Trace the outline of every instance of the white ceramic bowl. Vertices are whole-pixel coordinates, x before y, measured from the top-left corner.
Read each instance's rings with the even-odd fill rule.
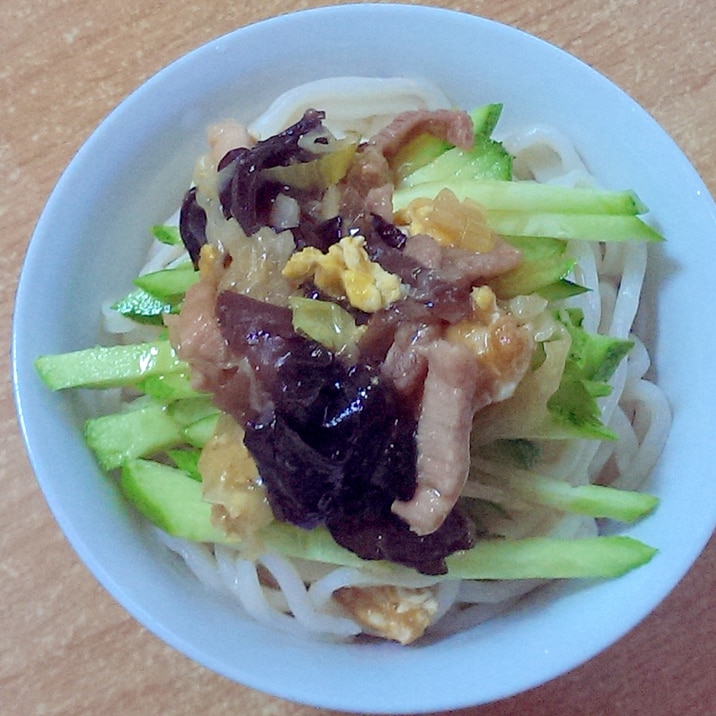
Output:
[[[716,210],[709,193],[685,157],[652,118],[614,85],[575,58],[520,31],[472,16],[426,7],[366,4],[318,9],[276,18],[238,30],[207,44],[166,68],[125,100],[90,137],[61,177],[40,219],[26,257],[17,295],[13,340],[14,376],[19,416],[38,481],[63,532],[96,578],[140,623],[201,664],[243,684],[299,702],[345,710],[389,713],[429,711],[489,702],[546,682],[592,657],[629,631],[673,588],[703,548],[716,523],[716,471],[712,453],[716,398],[711,357],[716,353],[716,333],[703,330],[693,291],[711,283],[716,259]],[[407,649],[393,644],[339,645],[301,641],[247,621],[218,597],[211,596],[152,541],[109,479],[100,472],[80,435],[88,397],[77,393],[53,394],[42,387],[31,366],[35,356],[85,347],[96,341],[100,301],[126,287],[141,263],[147,228],[173,213],[189,181],[195,156],[203,148],[206,124],[230,114],[248,121],[285,89],[316,77],[351,74],[424,76],[437,82],[458,105],[468,108],[488,101],[505,103],[500,129],[542,121],[563,129],[573,139],[593,172],[610,188],[634,187],[647,204],[668,242],[652,251],[646,291],[656,372],[674,407],[674,423],[666,450],[648,487],[663,500],[657,513],[626,532],[660,549],[653,562],[618,580],[585,585],[574,582],[556,584],[507,615],[437,643]]]

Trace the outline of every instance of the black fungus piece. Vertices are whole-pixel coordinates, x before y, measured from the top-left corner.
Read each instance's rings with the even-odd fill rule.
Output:
[[[250,421],[246,426],[245,443],[256,461],[266,487],[270,503],[277,517],[306,528],[341,519],[343,515],[371,516],[375,519],[390,514],[390,506],[395,499],[409,500],[415,490],[415,421],[412,415],[403,414],[390,385],[379,379],[377,370],[362,365],[347,369],[337,361],[306,373],[299,362],[295,366],[290,359],[280,366],[274,392],[275,404],[273,412],[262,420]]]
[[[401,231],[395,226],[395,233],[387,230],[388,223],[374,215],[369,228],[364,227],[365,248],[371,260],[381,265],[386,271],[398,275],[403,283],[413,286],[416,282],[421,272],[428,270],[416,260],[401,251],[405,243],[396,238]],[[376,224],[379,220],[381,230],[376,230]]]
[[[215,310],[222,334],[232,351],[245,356],[249,348],[257,344],[261,339],[276,338],[292,339],[296,335],[292,323],[292,311],[288,308],[258,300],[237,292],[228,290],[221,292],[218,296]]]
[[[232,291],[223,291],[218,295],[215,312],[222,335],[237,358],[246,357],[254,371],[260,386],[272,400],[277,390],[278,366],[290,355],[293,362],[301,362],[308,370],[317,369],[323,364],[333,362],[333,354],[317,342],[306,340],[296,333],[292,324],[292,314],[290,309],[254,299],[248,296]],[[230,406],[224,406],[225,411],[232,413]],[[240,414],[235,414],[236,419],[240,419]]]
[[[281,185],[267,180],[262,176],[262,170],[278,166],[286,166],[294,162],[302,163],[315,159],[315,154],[300,146],[299,141],[303,136],[321,127],[325,112],[309,109],[299,121],[282,132],[259,142],[251,148],[244,147],[233,149],[224,156],[218,166],[221,184],[219,196],[225,218],[234,217],[248,236],[268,224],[268,216],[273,201],[281,189]]]
[[[406,234],[395,225],[387,221],[381,216],[376,214],[372,214],[371,219],[374,232],[389,246],[395,249],[402,250],[407,240]]]
[[[269,399],[263,413],[245,422],[245,442],[260,472],[275,517],[307,529],[324,524],[339,543],[367,559],[386,559],[416,568],[429,575],[445,572],[445,555],[472,545],[471,524],[456,511],[435,534],[419,538],[390,510],[394,500],[408,501],[415,492],[417,451],[415,436],[417,424],[414,408],[405,404],[391,383],[380,376],[379,364],[344,365],[331,351],[293,331],[290,310],[226,290],[218,296],[216,312],[222,334],[235,356],[247,358]]]
[[[365,323],[366,327],[358,342],[359,352],[363,360],[375,363],[383,361],[394,341],[396,331],[400,325],[407,322],[429,324],[437,319],[431,312],[429,307],[411,297],[407,297],[371,315]]]
[[[247,423],[244,442],[256,462],[268,495],[269,502],[276,518],[308,529],[324,524],[326,512],[339,497],[342,466],[319,452],[307,448],[303,436],[292,429],[282,417],[272,413],[267,420]]]
[[[380,516],[377,520],[360,516],[344,516],[339,520],[329,523],[328,527],[337,543],[366,560],[386,560],[407,566],[429,575],[439,575],[448,572],[445,557],[456,551],[468,549],[474,545],[475,539],[473,525],[456,507],[450,513],[439,529],[428,535],[420,536],[410,530],[409,526],[394,514]]]
[[[342,237],[343,220],[341,216],[336,216],[326,220],[318,220],[310,216],[303,215],[301,221],[298,226],[292,229],[296,248],[299,251],[309,246],[317,248],[325,254],[331,246],[339,241]]]
[[[198,264],[201,248],[207,241],[206,234],[207,217],[205,211],[199,204],[196,197],[196,187],[192,187],[185,194],[180,211],[179,228],[182,241],[196,269]]]

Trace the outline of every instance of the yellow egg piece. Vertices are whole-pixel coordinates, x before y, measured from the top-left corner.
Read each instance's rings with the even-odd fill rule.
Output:
[[[365,249],[365,239],[361,236],[349,236],[332,245],[325,254],[314,247],[307,247],[291,256],[283,270],[283,275],[298,284],[311,279],[318,289],[333,298],[346,300],[354,307],[365,312],[372,313],[390,305],[404,296],[405,290],[398,276],[385,271],[378,263],[371,261]]]

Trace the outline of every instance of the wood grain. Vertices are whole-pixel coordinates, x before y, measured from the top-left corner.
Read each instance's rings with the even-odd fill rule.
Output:
[[[186,659],[140,627],[97,584],[66,543],[43,500],[27,460],[17,426],[9,379],[0,392],[0,608],[0,712],[4,714],[234,714],[327,716],[332,712],[291,704],[228,681]],[[0,227],[4,260],[0,266],[0,315],[4,336],[9,336],[15,283],[33,226],[56,180],[77,149],[107,113],[145,79],[192,48],[234,28],[274,14],[327,3],[262,0],[146,3],[141,0],[81,2],[77,0],[4,0],[0,4],[0,45],[3,54],[0,75]],[[652,113],[686,153],[713,193],[716,188],[716,135],[713,118],[716,107],[716,1],[636,0],[545,0],[541,2],[436,2],[514,25],[572,52],[613,80]],[[634,631],[604,653],[573,672],[532,691],[502,702],[459,712],[462,716],[646,714],[653,716],[707,716],[716,712],[716,621],[713,616],[716,587],[716,544],[713,540],[674,592]],[[0,355],[4,375],[11,374],[7,348]]]

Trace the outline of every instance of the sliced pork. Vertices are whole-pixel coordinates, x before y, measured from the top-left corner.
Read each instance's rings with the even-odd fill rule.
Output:
[[[529,367],[533,349],[533,340],[528,329],[518,325],[514,318],[498,308],[494,301],[494,295],[487,289],[488,300],[484,300],[484,309],[478,309],[479,317],[445,329],[442,337],[434,338],[437,327],[401,326],[395,333],[395,339],[384,361],[383,370],[401,391],[420,406],[417,433],[417,488],[410,501],[393,503],[392,511],[407,522],[417,535],[426,535],[438,530],[455,506],[468,476],[470,461],[470,440],[474,414],[489,404],[509,398]],[[422,396],[417,396],[423,375]]]
[[[406,243],[404,253],[421,264],[437,272],[442,280],[451,283],[468,283],[472,286],[478,285],[498,276],[502,275],[518,267],[522,260],[521,252],[496,236],[493,248],[485,252],[475,252],[456,247],[442,246],[433,238],[425,234],[411,236]]]
[[[214,386],[224,381],[226,371],[233,367],[234,363],[226,342],[221,334],[215,315],[216,289],[212,282],[201,280],[187,290],[181,312],[177,315],[165,315],[165,323],[169,330],[169,336],[179,358],[190,364],[192,369],[192,382],[198,390],[212,390]]]
[[[409,502],[393,502],[392,511],[406,521],[417,535],[427,535],[438,529],[453,508],[466,481],[470,464],[469,443],[473,412],[473,401],[479,365],[468,347],[439,340],[432,343],[427,350],[427,373],[424,384],[420,415],[417,432],[417,489]]]
[[[215,314],[217,294],[214,284],[202,279],[187,290],[180,315],[166,315],[165,322],[169,330],[169,336],[179,358],[187,362],[191,367],[192,385],[198,390],[212,393],[217,406],[240,421],[263,410],[267,400],[257,384],[254,373],[248,361],[233,354],[222,334]]]
[[[390,157],[399,151],[405,144],[418,135],[427,133],[445,140],[451,144],[462,149],[468,150],[472,148],[474,140],[472,120],[464,110],[443,110],[427,110],[407,111],[396,115],[393,121],[371,138],[368,143],[380,151],[383,156]]]
[[[460,110],[420,110],[401,113],[388,125],[362,145],[356,153],[352,165],[343,181],[343,202],[341,214],[360,227],[362,221],[369,221],[371,215],[377,215],[387,221],[392,221],[392,194],[394,186],[394,178],[389,159],[412,138],[423,133],[429,133],[465,150],[471,148],[473,143],[473,124],[468,114]]]

